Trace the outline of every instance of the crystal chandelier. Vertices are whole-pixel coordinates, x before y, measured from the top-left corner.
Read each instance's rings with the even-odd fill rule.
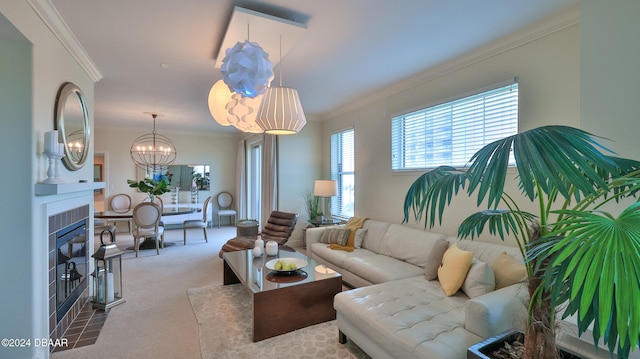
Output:
[[[147,173],[160,174],[166,172],[166,169],[175,162],[177,153],[174,145],[170,139],[156,132],[156,122],[157,114],[152,113],[153,123],[153,132],[145,134],[135,139],[130,149],[130,153],[132,160],[139,168],[144,169]]]

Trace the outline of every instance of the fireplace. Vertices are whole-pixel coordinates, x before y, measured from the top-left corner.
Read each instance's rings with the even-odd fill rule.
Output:
[[[74,223],[56,232],[56,316],[58,322],[62,319],[81,294],[87,287],[89,267],[89,257],[87,251],[88,244],[86,219]]]
[[[50,340],[60,339],[75,318],[81,311],[82,306],[89,301],[90,275],[90,266],[89,215],[89,205],[81,205],[78,207],[54,212],[48,216],[49,250],[49,321]]]

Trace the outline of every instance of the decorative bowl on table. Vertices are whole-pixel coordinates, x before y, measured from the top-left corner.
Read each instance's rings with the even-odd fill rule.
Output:
[[[299,258],[278,258],[268,261],[265,265],[266,268],[278,273],[290,274],[295,272],[308,265],[308,263],[306,260]]]

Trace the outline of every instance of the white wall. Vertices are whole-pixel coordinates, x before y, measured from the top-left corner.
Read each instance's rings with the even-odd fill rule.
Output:
[[[581,80],[581,120],[583,129],[613,140],[605,144],[622,156],[636,159],[640,158],[640,144],[637,138],[640,131],[640,72],[637,67],[640,62],[640,48],[637,44],[640,33],[640,24],[637,20],[637,16],[640,12],[640,2],[633,0],[617,0],[611,3],[594,0],[581,1]]]
[[[442,100],[515,77],[519,77],[520,108],[519,121],[521,130],[552,124],[579,125],[579,65],[579,25],[572,25],[559,31],[486,58],[486,53],[480,50],[476,53],[485,57],[473,59],[473,54],[457,62],[465,65],[458,68],[443,67],[417,77],[423,79],[400,91],[348,112],[339,114],[329,119],[324,127],[323,150],[324,156],[329,157],[329,133],[351,126],[355,127],[356,145],[356,194],[355,215],[396,223],[400,223],[403,218],[403,200],[409,186],[423,172],[392,173],[390,158],[390,120],[392,116],[427,106]],[[467,216],[476,211],[475,200],[459,196],[445,213],[445,222],[433,230],[450,235],[456,235],[459,224]],[[413,217],[407,225],[422,228],[424,224],[414,222]],[[484,235],[483,240],[500,241]],[[509,191],[517,194],[517,188],[513,187]],[[328,164],[324,163],[324,167],[328,174]],[[507,244],[516,245],[511,239]]]
[[[0,337],[28,337],[34,332],[33,323],[38,320],[32,311],[32,303],[25,298],[30,298],[33,292],[31,281],[34,276],[31,257],[35,245],[31,225],[32,204],[31,199],[32,192],[31,169],[30,163],[32,159],[32,118],[31,97],[32,89],[31,60],[32,56],[31,45],[22,35],[9,37],[9,31],[13,30],[13,35],[20,33],[0,14],[0,65],[0,122],[2,129],[0,133],[0,148],[2,167],[10,170],[11,175],[10,190],[5,191],[0,219],[0,225],[3,229],[2,238],[3,245],[0,254],[0,274],[3,294],[0,298],[0,321],[14,325],[0,325]],[[12,350],[0,347],[0,356],[19,353],[17,349]]]
[[[308,121],[302,131],[295,135],[279,136],[279,176],[278,209],[285,212],[298,213],[299,217],[296,229],[289,240],[288,245],[302,245],[302,229],[306,227],[308,218],[305,211],[303,194],[307,191],[313,192],[314,181],[321,178],[322,145],[321,138],[321,123],[316,121]]]
[[[15,178],[3,199],[3,254],[0,263],[3,295],[0,299],[0,336],[4,338],[49,338],[48,311],[48,241],[45,211],[47,204],[74,196],[34,196],[34,184],[46,178],[47,161],[42,153],[45,132],[54,129],[54,107],[57,91],[64,82],[71,81],[80,87],[86,98],[92,124],[93,102],[93,80],[63,46],[32,6],[36,6],[43,1],[14,0],[10,1],[0,1],[0,26],[1,38],[8,34],[7,19],[24,37],[11,45],[4,40],[0,49],[4,76],[5,59],[11,58],[23,62],[10,66],[13,77],[10,82],[1,81],[3,101],[7,101],[7,106],[2,106],[2,143],[12,147],[1,152],[4,168],[11,168]],[[48,348],[31,346],[27,348],[15,349],[0,347],[0,357],[48,357]],[[61,168],[61,177],[69,182],[92,178],[92,159],[84,169],[74,172]]]

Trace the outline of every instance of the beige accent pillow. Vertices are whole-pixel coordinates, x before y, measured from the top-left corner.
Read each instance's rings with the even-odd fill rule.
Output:
[[[356,230],[354,240],[354,247],[357,248],[361,248],[365,237],[367,232],[367,229],[363,229],[361,228]]]
[[[495,276],[490,266],[486,263],[474,258],[465,280],[461,288],[464,293],[470,298],[474,298],[492,291],[495,289]]]
[[[323,232],[319,242],[323,243],[332,244],[338,244],[344,246],[348,240],[351,230],[342,228],[333,228],[331,229],[327,229]]]
[[[526,266],[523,263],[519,262],[505,252],[503,252],[496,257],[491,267],[495,275],[496,284],[495,289],[499,289],[526,280],[527,276]]]
[[[451,296],[455,294],[461,287],[466,277],[468,271],[472,263],[473,257],[473,252],[461,250],[455,242],[444,254],[442,261],[442,264],[438,270],[438,279],[446,295]]]
[[[435,241],[432,249],[428,254],[424,269],[425,277],[428,280],[433,280],[437,279],[438,275],[438,269],[441,265],[444,254],[449,247],[449,242],[443,239]]]

